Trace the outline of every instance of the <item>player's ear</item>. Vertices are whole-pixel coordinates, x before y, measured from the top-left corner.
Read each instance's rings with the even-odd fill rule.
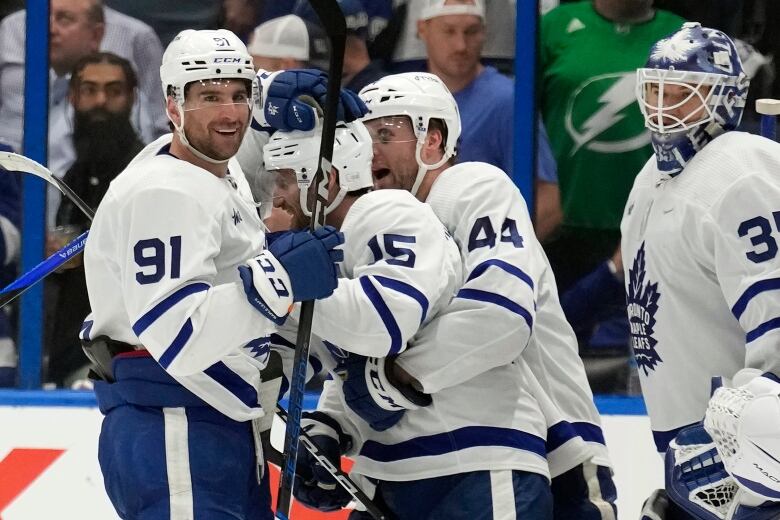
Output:
[[[443,136],[441,130],[437,127],[429,127],[425,137],[423,149],[421,155],[425,162],[434,163],[438,161],[441,156],[443,147]]]
[[[169,118],[173,123],[177,127],[181,125],[181,118],[175,102],[172,96],[168,96],[166,99],[166,110]]]

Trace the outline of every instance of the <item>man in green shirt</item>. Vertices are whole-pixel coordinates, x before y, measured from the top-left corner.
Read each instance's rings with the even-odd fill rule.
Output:
[[[665,11],[652,9],[653,0],[594,0],[563,4],[542,17],[540,46],[542,113],[558,168],[563,220],[558,232],[545,246],[562,293],[575,282],[611,257],[619,244],[619,226],[624,206],[635,176],[652,153],[649,135],[646,131],[634,95],[636,69],[642,65],[652,44],[681,27],[684,19]]]

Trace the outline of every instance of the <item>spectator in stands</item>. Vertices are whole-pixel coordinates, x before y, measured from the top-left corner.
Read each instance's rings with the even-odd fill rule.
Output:
[[[342,79],[342,85],[346,88],[357,93],[365,86],[387,75],[379,61],[372,61],[368,49],[369,27],[370,19],[362,0],[338,0],[341,9],[345,16],[347,31]],[[314,24],[321,26],[315,12],[307,2],[306,7],[301,7],[296,10],[305,19]]]
[[[50,35],[51,39],[50,58],[49,152],[48,166],[56,176],[62,177],[75,159],[72,137],[73,128],[72,113],[67,102],[69,74],[73,66],[81,57],[98,50],[112,52],[127,59],[136,68],[139,81],[138,103],[133,111],[133,121],[144,141],[148,142],[168,131],[159,79],[159,70],[163,48],[150,26],[103,6],[100,0],[51,0]],[[0,137],[18,151],[21,147],[23,123],[24,52],[26,11],[19,11],[8,16],[0,22],[0,88],[3,93],[0,103]],[[49,189],[48,223],[52,224],[60,196],[56,189]]]
[[[483,161],[497,166],[512,176],[513,169],[514,99],[514,85],[512,80],[501,74],[494,67],[482,65],[480,58],[485,38],[485,10],[482,0],[421,0],[424,5],[418,23],[418,32],[427,49],[427,70],[439,76],[454,96],[458,105],[462,122],[462,129],[457,158],[458,162],[473,161]],[[540,146],[547,146],[544,137],[540,133],[539,140]]]
[[[515,32],[516,0],[492,0],[484,3],[484,16],[485,24],[488,29],[485,34],[482,55],[484,61],[507,73],[512,71],[515,52]],[[387,64],[388,68],[394,72],[425,70],[426,49],[419,33],[419,21],[423,12],[428,4],[427,0],[415,0],[404,4],[402,9],[396,9],[396,16],[403,19],[394,21],[402,25],[397,32],[397,39],[392,46],[392,63]],[[544,8],[545,2],[541,2],[540,8]]]
[[[622,306],[626,298],[619,277],[619,257],[612,258],[620,243],[619,225],[628,194],[636,175],[652,153],[650,139],[635,100],[635,70],[645,62],[650,46],[664,36],[680,28],[684,20],[670,13],[653,9],[653,0],[595,0],[562,4],[542,17],[540,28],[541,95],[542,113],[557,164],[563,224],[544,245],[555,275],[564,311],[578,336],[580,348],[594,390],[605,391],[624,389],[629,348],[628,324]]]
[[[20,250],[21,184],[18,174],[5,171],[0,168],[0,286],[4,286],[13,281],[16,273],[16,265]],[[17,356],[14,339],[15,334],[9,314],[10,308],[6,307],[0,310],[0,387],[13,387],[16,383],[17,367]],[[11,151],[11,147],[0,142],[0,151]]]
[[[73,144],[76,151],[76,159],[62,180],[91,207],[96,209],[113,179],[144,146],[131,123],[130,118],[137,92],[137,78],[132,66],[127,60],[113,54],[100,52],[88,55],[77,63],[71,75],[68,98],[74,112]],[[69,384],[72,374],[89,363],[82,353],[78,336],[83,320],[90,311],[83,266],[78,262],[66,264],[65,269],[50,278],[58,296],[48,303],[53,303],[47,345],[48,365],[47,379],[59,385]],[[88,218],[68,199],[63,198],[58,210],[56,221],[59,230],[66,229],[68,233],[59,235],[64,239],[58,242],[53,236],[47,243],[51,254],[89,226]]]
[[[684,20],[667,12],[654,10],[651,1],[594,0],[563,4],[542,17],[540,29],[541,95],[542,113],[557,164],[563,214],[563,221],[557,237],[545,246],[561,292],[612,255],[619,243],[619,225],[626,199],[634,178],[651,154],[650,140],[634,97],[635,70],[645,62],[650,46],[662,37],[680,28]]]
[[[315,45],[327,46],[327,42],[323,39],[317,42],[313,42],[311,37],[314,28],[299,16],[290,14],[264,22],[255,28],[249,37],[248,50],[253,58],[255,69],[263,69],[269,71],[300,68],[307,68],[312,57],[312,49]]]

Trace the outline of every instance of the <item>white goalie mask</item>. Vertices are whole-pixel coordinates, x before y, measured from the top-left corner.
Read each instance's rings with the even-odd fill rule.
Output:
[[[417,142],[415,155],[418,166],[418,173],[410,193],[416,193],[427,171],[440,167],[456,154],[456,147],[461,131],[461,123],[457,103],[443,82],[435,74],[415,72],[387,76],[363,88],[360,92],[360,96],[370,110],[362,121],[368,121],[385,117],[406,116],[410,118]],[[432,119],[442,120],[446,127],[446,139],[444,145],[444,153],[441,159],[434,164],[426,164],[421,157],[421,151]]]
[[[371,167],[373,155],[372,139],[364,124],[358,121],[348,123],[338,123],[335,134],[332,165],[337,172],[339,191],[334,199],[325,209],[325,216],[339,205],[347,193],[373,187],[373,181]],[[321,125],[313,131],[291,131],[287,132],[277,131],[263,149],[265,166],[267,171],[290,169],[294,171],[300,191],[300,205],[304,215],[310,218],[311,212],[307,206],[308,191],[317,173],[321,138]]]
[[[231,80],[247,81],[250,86],[248,108],[250,112],[257,95],[255,77],[252,59],[242,41],[233,32],[226,30],[196,30],[188,29],[179,33],[164,51],[160,73],[164,97],[173,96],[180,119],[180,125],[174,124],[176,131],[184,145],[198,157],[210,163],[219,164],[228,160],[216,160],[205,155],[191,146],[184,132],[185,103],[185,87],[192,82],[206,81],[227,83]]]

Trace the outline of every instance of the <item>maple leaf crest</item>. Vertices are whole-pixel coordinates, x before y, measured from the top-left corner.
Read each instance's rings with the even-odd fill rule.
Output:
[[[657,340],[653,336],[660,295],[658,291],[658,283],[645,282],[646,272],[645,245],[643,241],[638,251],[629,272],[629,284],[627,298],[627,304],[629,323],[631,331],[631,341],[638,368],[644,371],[647,376],[662,360],[656,349]]]

